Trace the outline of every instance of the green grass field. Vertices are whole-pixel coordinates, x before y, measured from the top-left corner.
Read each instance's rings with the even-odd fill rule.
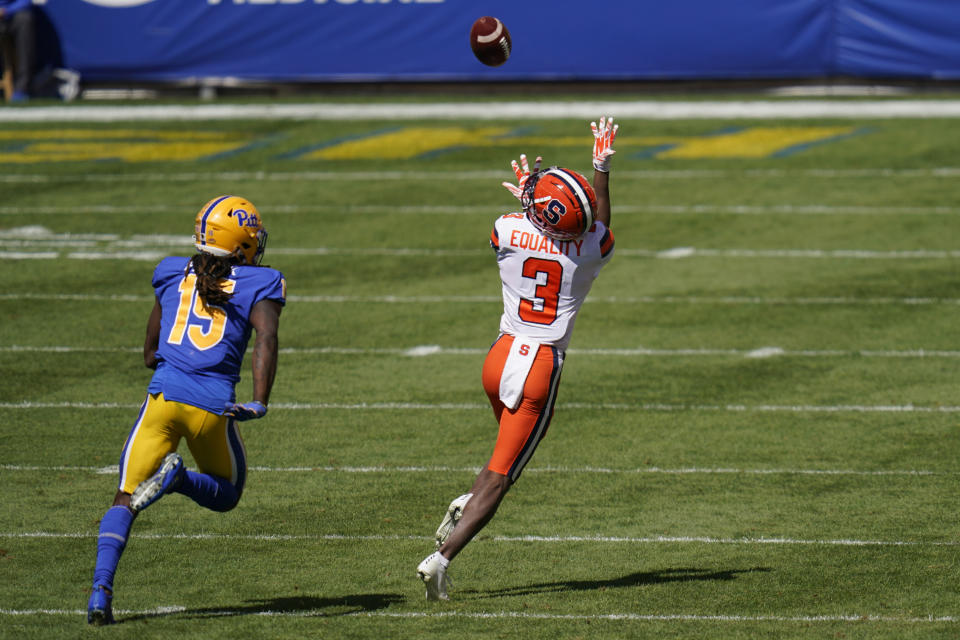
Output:
[[[515,204],[500,182],[513,178],[508,162],[523,152],[587,173],[591,141],[587,121],[166,121],[108,123],[0,124],[0,373],[0,637],[250,638],[960,638],[960,518],[957,514],[960,352],[957,345],[960,121],[935,119],[742,121],[623,119],[612,181],[617,255],[597,281],[577,323],[551,430],[489,527],[451,565],[452,601],[428,603],[415,573],[449,500],[464,492],[491,452],[497,429],[480,385],[480,363],[496,334],[501,306],[496,265],[487,241],[493,220]],[[243,427],[250,471],[243,500],[230,514],[205,512],[178,494],[164,499],[139,516],[116,579],[116,627],[92,630],[84,623],[99,519],[113,497],[119,452],[150,378],[139,353],[152,300],[151,272],[162,255],[189,255],[193,216],[205,201],[232,192],[256,202],[270,232],[266,261],[287,276],[289,299],[282,317],[280,366],[268,417]],[[248,362],[239,397],[250,395]]]

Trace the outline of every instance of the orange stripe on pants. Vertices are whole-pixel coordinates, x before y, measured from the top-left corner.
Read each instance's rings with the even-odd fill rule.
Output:
[[[504,334],[494,343],[485,360],[482,372],[482,382],[499,425],[499,431],[493,454],[488,464],[490,470],[510,477],[512,483],[516,481],[540,441],[545,435],[552,417],[563,361],[561,353],[551,345],[541,345],[525,382],[522,400],[515,410],[508,410],[499,398],[500,380],[507,357],[514,340],[513,336]]]

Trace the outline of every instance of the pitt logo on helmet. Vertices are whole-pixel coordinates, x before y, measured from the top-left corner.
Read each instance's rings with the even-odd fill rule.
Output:
[[[241,264],[259,265],[265,249],[267,233],[262,223],[261,217],[255,206],[244,198],[226,195],[214,199],[205,204],[198,213],[195,220],[194,242],[198,251],[220,256],[235,256]]]

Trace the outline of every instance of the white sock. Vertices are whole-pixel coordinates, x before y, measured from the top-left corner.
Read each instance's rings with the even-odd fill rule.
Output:
[[[444,569],[448,568],[450,560],[444,556],[438,551],[434,553],[438,556],[439,563]]]

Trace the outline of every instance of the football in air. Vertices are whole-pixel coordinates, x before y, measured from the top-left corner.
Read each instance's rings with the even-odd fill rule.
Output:
[[[494,67],[502,65],[509,58],[511,51],[511,37],[505,25],[496,17],[485,16],[476,20],[471,27],[470,42],[472,50],[479,61],[488,66]]]

